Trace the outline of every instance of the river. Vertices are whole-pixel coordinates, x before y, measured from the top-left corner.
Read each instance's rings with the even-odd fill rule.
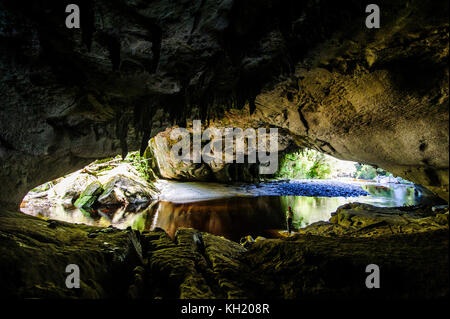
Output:
[[[382,185],[376,184],[362,183],[357,186],[369,194],[365,196],[283,196],[273,195],[274,190],[280,187],[263,187],[255,188],[251,183],[244,187],[236,188],[225,185],[205,183],[169,183],[160,199],[144,209],[136,211],[128,211],[126,207],[106,208],[99,208],[95,215],[90,215],[77,209],[68,209],[60,205],[52,205],[30,201],[22,207],[22,212],[40,217],[104,227],[112,225],[118,228],[125,228],[129,226],[142,231],[158,228],[164,229],[172,238],[179,227],[188,227],[222,236],[237,241],[242,237],[247,235],[269,237],[276,237],[281,234],[285,228],[285,213],[290,205],[294,212],[293,224],[295,228],[301,228],[318,221],[327,221],[333,212],[341,205],[352,202],[366,203],[382,207],[408,206],[420,204],[427,200],[427,196],[420,193],[413,185],[391,184]]]

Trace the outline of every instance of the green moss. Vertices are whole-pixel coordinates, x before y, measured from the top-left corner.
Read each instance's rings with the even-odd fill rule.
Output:
[[[111,166],[107,166],[103,168],[98,170],[96,173],[97,176],[102,173],[113,169],[116,167]]]
[[[97,181],[95,181],[87,186],[86,188],[77,200],[75,201],[74,206],[81,209],[87,209],[91,208],[97,199],[99,195],[103,192],[103,188],[101,183]]]
[[[95,202],[97,198],[96,196],[85,196],[78,198],[74,204],[74,206],[81,209],[88,208],[92,207]]]
[[[125,160],[126,161],[130,162],[133,166],[145,180],[149,182],[153,182],[156,178],[151,167],[150,168],[150,163],[151,159],[147,158],[146,157],[144,152],[144,156],[140,156],[138,152],[129,152]],[[149,157],[149,153],[145,154]]]
[[[114,159],[113,157],[110,157],[108,158],[96,160],[93,164],[101,164],[106,163]]]
[[[52,187],[54,186],[53,182],[47,182],[47,183],[40,185],[30,191],[35,192],[43,192],[48,190]]]

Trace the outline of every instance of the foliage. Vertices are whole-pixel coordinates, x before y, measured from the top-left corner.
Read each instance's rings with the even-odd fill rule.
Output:
[[[111,157],[107,157],[109,158],[99,159],[92,163],[93,164],[103,164],[113,160],[115,158]],[[118,158],[117,156],[116,158]]]
[[[51,180],[50,182],[45,183],[36,187],[31,190],[33,192],[42,192],[46,191],[50,189],[54,186],[54,184]]]
[[[310,179],[323,179],[328,177],[331,171],[329,163],[327,162],[324,154],[310,149],[304,149],[294,153],[284,155],[280,163],[280,168],[276,176],[277,178]]]
[[[373,179],[377,176],[386,176],[393,175],[380,168],[376,168],[370,165],[362,164],[358,163],[356,164],[355,165],[356,169],[355,178],[363,179],[370,180],[368,179]]]
[[[149,164],[149,159],[140,156],[139,152],[130,152],[125,159],[127,161],[131,163],[141,175],[145,179],[150,182],[155,180],[155,178],[152,170]]]
[[[372,167],[374,166],[358,163],[354,163],[354,167],[355,168],[341,165],[339,160],[331,158],[320,152],[310,149],[304,149],[297,152],[284,155],[280,160],[280,169],[275,177],[278,178],[305,179],[324,179],[330,177],[337,172],[344,172],[346,176],[355,178],[368,180],[373,179],[378,176],[392,176],[392,174],[380,168]]]

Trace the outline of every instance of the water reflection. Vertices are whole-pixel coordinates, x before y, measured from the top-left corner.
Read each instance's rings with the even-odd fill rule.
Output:
[[[314,197],[292,196],[284,196],[280,197],[282,209],[285,211],[289,205],[294,209],[294,218],[293,223],[295,227],[300,228],[319,221],[327,220],[331,217],[331,213],[336,211],[339,206],[354,202],[364,203],[382,207],[389,207],[408,206],[415,205],[426,202],[429,199],[419,194],[413,186],[405,185],[393,185],[387,186],[366,184],[361,186],[365,191],[370,192],[370,196],[352,197]]]
[[[139,215],[145,212],[147,210],[131,210],[127,207],[106,207],[98,209],[94,211],[88,211],[76,208],[67,208],[59,204],[53,205],[49,205],[45,202],[39,201],[29,201],[21,203],[21,211],[26,214],[45,219],[54,219],[76,224],[84,224],[93,226],[106,227],[113,225],[118,228],[123,229],[133,224]]]
[[[346,197],[312,197],[290,196],[265,196],[246,198],[233,198],[212,200],[192,203],[183,203],[161,202],[158,207],[153,217],[152,226],[144,228],[150,230],[156,227],[162,228],[172,236],[179,227],[189,227],[223,236],[235,240],[245,235],[260,236],[273,236],[275,229],[285,229],[285,216],[288,206],[292,206],[294,213],[293,225],[297,228],[301,228],[318,221],[328,220],[333,212],[341,205],[352,202],[358,202],[371,204],[382,207],[408,206],[419,204],[425,200],[412,186],[404,185],[392,185],[388,187],[376,185],[366,185],[362,187],[372,195],[367,196],[344,198]]]
[[[68,210],[62,207],[30,206],[21,209],[26,213],[42,217],[56,219],[70,222],[101,226],[113,225],[118,228],[125,228],[129,226],[142,231],[163,228],[172,238],[179,227],[188,227],[222,236],[237,241],[242,237],[246,235],[271,237],[279,233],[275,230],[285,229],[285,214],[288,206],[292,206],[294,213],[293,227],[300,228],[318,221],[328,220],[333,212],[341,205],[352,202],[360,202],[385,207],[417,205],[428,199],[412,186],[406,185],[392,185],[388,187],[377,185],[362,185],[362,187],[372,195],[367,196],[346,198],[340,197],[269,196],[247,197],[235,197],[184,203],[177,203],[165,201],[156,202],[145,209],[137,212],[128,211],[125,207],[115,208],[105,208],[97,210],[95,217],[77,209]]]
[[[140,230],[152,230],[158,227],[164,229],[172,238],[179,227],[188,227],[222,236],[237,241],[242,237],[249,234],[253,236],[263,235],[268,236],[267,231],[274,228],[279,229],[284,227],[285,220],[282,211],[281,203],[278,197],[270,196],[262,197],[243,197],[219,199],[189,203],[176,203],[164,201],[160,202],[154,210],[144,219],[133,225]],[[149,216],[151,220],[151,225],[148,221]]]
[[[381,207],[387,207],[410,206],[427,202],[428,198],[416,190],[414,186],[406,185],[399,185],[393,184],[388,186],[380,185],[372,185],[368,184],[360,186],[365,190],[371,194],[369,196],[353,197],[346,198],[344,197],[312,197],[284,196],[280,197],[282,209],[286,211],[288,206],[292,207],[294,211],[293,225],[298,228],[304,227],[315,222],[327,220],[331,217],[331,213],[335,211],[340,206],[348,203],[355,202],[365,203]]]
[[[379,185],[372,185],[368,184],[361,186],[362,188],[371,194],[371,195],[367,197],[365,202],[375,205],[379,205],[384,207],[407,206],[416,205],[427,200],[420,192],[416,190],[414,186],[406,185],[399,185],[393,184],[389,186]]]

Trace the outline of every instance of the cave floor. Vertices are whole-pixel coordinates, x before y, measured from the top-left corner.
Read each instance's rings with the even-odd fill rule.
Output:
[[[122,230],[71,224],[52,220],[43,220],[16,212],[0,211],[0,283],[4,297],[31,298],[104,298],[117,297],[140,298],[270,298],[281,299],[304,298],[441,298],[449,295],[448,230],[448,211],[430,216],[416,212],[393,219],[383,218],[383,209],[349,204],[338,212],[330,223],[323,222],[307,227],[304,231],[286,239],[271,239],[259,240],[244,247],[230,240],[202,232],[202,242],[194,241],[197,231],[190,229],[178,229],[173,240],[162,230],[138,232],[130,229]],[[381,274],[381,289],[367,289],[365,282],[368,275],[365,271],[368,264],[378,264]],[[66,267],[71,263],[80,267],[81,289],[66,289]],[[377,218],[372,220],[367,217],[366,211]]]

